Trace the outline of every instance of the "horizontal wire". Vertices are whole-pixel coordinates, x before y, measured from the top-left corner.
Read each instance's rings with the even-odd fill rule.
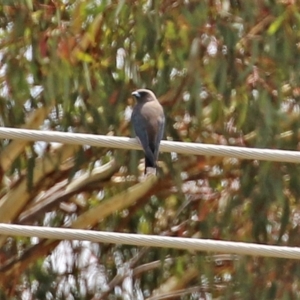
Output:
[[[211,156],[232,157],[242,159],[260,160],[271,161],[296,163],[300,163],[300,152],[296,151],[251,148],[232,146],[226,146],[187,142],[176,142],[163,140],[161,142],[160,151],[165,152],[174,152],[182,154],[201,155]],[[54,142],[66,144],[72,144],[87,145],[99,147],[140,150],[142,149],[137,140],[133,138],[86,134],[36,130],[19,129],[3,127],[0,127],[0,139],[15,139],[33,141],[37,141]]]
[[[239,242],[219,241],[204,239],[185,238],[121,233],[101,232],[85,230],[18,225],[4,224],[0,224],[0,235],[12,235],[53,239],[66,240],[84,240],[95,242],[122,244],[141,246],[159,247],[183,249],[193,251],[200,251],[221,252],[248,255],[295,259],[300,259],[300,248],[293,247],[273,246]],[[233,157],[244,159],[252,159],[272,161],[289,162],[300,163],[300,153],[296,151],[248,148],[230,146],[210,145],[205,144],[167,141],[162,141],[160,149],[163,152],[174,152],[185,154]],[[20,129],[2,127],[0,130],[0,138],[5,139],[16,139],[34,141],[56,142],[58,143],[88,145],[99,147],[126,149],[133,149],[138,150],[142,149],[137,140],[132,138],[73,133]]]
[[[65,228],[59,228],[32,226],[5,224],[0,224],[0,235],[14,236],[33,237],[60,240],[77,240],[101,243],[124,244],[128,245],[154,247],[182,249],[192,251],[196,251],[219,252],[246,255],[293,259],[300,259],[300,248],[295,247],[277,246],[273,246],[250,243],[224,241],[205,239],[186,238],[136,234],[105,232],[96,231]]]

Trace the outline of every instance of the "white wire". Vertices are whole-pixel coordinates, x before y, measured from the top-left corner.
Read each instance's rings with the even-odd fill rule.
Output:
[[[0,224],[0,235],[11,235],[43,238],[65,240],[84,240],[93,242],[104,243],[122,244],[140,246],[171,248],[183,249],[193,251],[201,251],[218,252],[258,256],[294,259],[300,259],[300,248],[296,247],[275,246],[238,242],[220,241],[205,239],[185,238],[135,234],[104,232],[64,228],[58,228],[31,226],[4,224]]]
[[[280,258],[300,259],[300,248],[292,247],[272,246],[248,243],[209,240],[189,238],[180,238],[146,235],[103,232],[84,230],[17,225],[5,224],[0,224],[0,235],[12,235],[53,239],[68,240],[86,240],[94,242],[110,243],[143,246],[174,248],[197,251],[203,251],[220,252]],[[213,156],[234,157],[242,159],[252,159],[274,161],[300,163],[300,152],[294,151],[249,148],[191,143],[162,141],[160,149],[163,152],[175,152],[183,154],[204,155]],[[17,129],[2,127],[0,130],[0,138],[5,139],[16,139],[34,141],[56,142],[61,143],[87,145],[101,147],[127,149],[142,149],[137,140],[125,137],[104,136],[87,134],[78,134],[61,132]]]
[[[300,152],[296,151],[264,149],[228,146],[212,145],[196,143],[176,142],[163,140],[160,147],[160,151],[165,152],[175,152],[183,154],[202,155],[212,156],[233,157],[243,159],[260,160],[284,162],[300,163]],[[67,144],[73,144],[88,145],[100,147],[128,149],[142,149],[136,139],[125,137],[121,137],[97,135],[87,134],[47,131],[20,129],[2,127],[0,130],[0,138],[5,139],[16,139],[34,141],[57,142]]]

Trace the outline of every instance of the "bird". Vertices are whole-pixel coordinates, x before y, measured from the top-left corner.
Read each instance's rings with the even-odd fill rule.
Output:
[[[133,109],[131,119],[136,136],[140,143],[143,149],[145,156],[145,169],[144,173],[147,174],[147,168],[157,168],[157,162],[159,151],[160,143],[164,133],[165,117],[163,108],[152,91],[148,89],[139,89],[131,93],[136,100],[136,104]]]

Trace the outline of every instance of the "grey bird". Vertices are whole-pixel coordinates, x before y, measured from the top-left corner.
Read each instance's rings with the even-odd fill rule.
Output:
[[[131,118],[135,133],[139,141],[143,148],[145,155],[145,175],[148,167],[155,168],[157,167],[157,162],[159,151],[160,142],[163,136],[164,131],[165,119],[164,112],[162,107],[157,99],[155,95],[151,90],[145,89],[138,89],[131,94],[136,100],[136,105],[134,106]]]

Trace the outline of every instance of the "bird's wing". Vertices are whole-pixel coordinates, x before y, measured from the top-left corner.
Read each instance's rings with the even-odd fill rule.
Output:
[[[144,118],[139,114],[134,112],[133,110],[132,116],[131,118],[135,133],[140,142],[142,146],[146,156],[151,162],[155,163],[155,158],[154,154],[150,148],[149,143],[149,139],[148,134],[146,128],[146,123]]]
[[[162,140],[164,132],[165,122],[165,118],[163,115],[162,118],[159,119],[158,124],[159,122],[158,127],[158,131],[156,139],[156,146],[154,154],[156,161],[158,157],[160,141]]]

